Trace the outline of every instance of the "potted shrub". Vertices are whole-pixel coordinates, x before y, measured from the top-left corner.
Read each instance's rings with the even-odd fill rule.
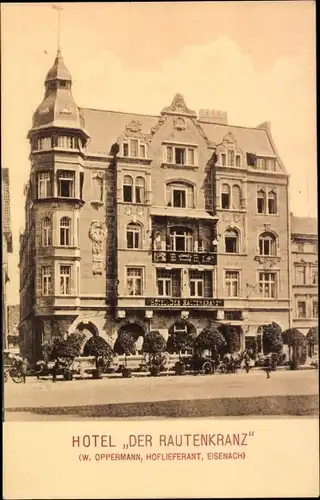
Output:
[[[294,370],[298,369],[300,364],[304,364],[306,360],[307,354],[307,341],[304,335],[296,328],[292,328],[287,330],[283,333],[284,341],[289,347],[290,356],[289,367]]]
[[[314,346],[318,344],[318,328],[316,325],[315,327],[311,327],[308,332],[306,338],[308,346],[308,354],[310,358],[314,355]]]
[[[186,370],[186,365],[181,355],[181,351],[189,349],[193,346],[194,337],[190,331],[184,332],[177,332],[173,331],[168,339],[167,346],[169,352],[179,353],[179,360],[175,366],[175,371],[176,375],[184,375]]]
[[[105,369],[111,365],[113,358],[113,351],[111,347],[103,337],[97,336],[92,336],[86,343],[84,349],[84,356],[94,356],[96,359],[96,369],[93,373],[93,377],[97,379],[101,379]]]
[[[162,363],[162,358],[161,354],[166,351],[166,342],[164,338],[159,331],[151,331],[145,335],[143,345],[143,352],[149,354],[150,371],[152,376],[157,376],[160,374]]]
[[[214,354],[220,354],[222,350],[227,344],[227,343],[224,337],[219,331],[218,329],[214,328],[204,328],[200,333],[194,342],[194,348],[197,353],[202,353],[208,349],[212,358]]]
[[[135,342],[133,336],[128,332],[124,331],[119,333],[119,334],[114,347],[115,352],[121,354],[123,353],[125,357],[125,365],[122,371],[122,376],[125,378],[131,378],[131,370],[127,368],[127,356],[131,354],[135,354],[136,350],[135,349]]]
[[[72,368],[71,367],[75,357],[79,356],[81,352],[83,343],[86,335],[77,332],[69,335],[64,339],[56,338],[53,344],[51,355],[52,359],[60,360],[60,365],[64,366],[64,380],[72,380],[73,378]]]
[[[273,322],[273,323],[263,326],[263,334],[262,338],[263,348],[264,354],[267,355],[271,354],[271,370],[276,371],[278,364],[278,360],[282,353],[283,347],[283,340],[281,328],[277,324]]]

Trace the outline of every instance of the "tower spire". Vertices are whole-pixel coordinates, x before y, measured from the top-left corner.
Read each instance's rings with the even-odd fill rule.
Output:
[[[52,9],[56,11],[57,11],[58,15],[57,18],[58,22],[57,35],[57,43],[58,53],[60,53],[60,40],[61,22],[61,12],[63,9],[63,8],[57,5],[52,5]]]

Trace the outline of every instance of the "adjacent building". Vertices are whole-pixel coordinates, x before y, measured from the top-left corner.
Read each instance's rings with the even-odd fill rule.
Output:
[[[12,238],[11,221],[10,198],[9,168],[1,168],[2,178],[2,207],[1,211],[2,217],[2,242],[3,240],[2,249],[2,330],[3,348],[7,350],[8,346],[7,338],[8,332],[7,305],[7,284],[9,280],[8,265],[8,260],[9,254],[13,252]]]
[[[285,329],[293,324],[291,301],[291,254],[288,175],[275,147],[268,122],[252,128],[229,125],[225,112],[202,110],[198,113],[188,107],[182,95],[178,94],[156,116],[78,108],[72,96],[72,79],[59,52],[45,80],[45,96],[34,114],[29,136],[31,169],[25,208],[26,227],[20,242],[20,331],[24,352],[33,357],[39,357],[42,342],[78,329],[90,335],[101,334],[113,345],[120,331],[128,330],[135,335],[139,345],[146,331],[157,329],[167,338],[172,332],[199,331],[217,321],[237,327],[242,347],[260,332],[261,325],[273,321]]]
[[[292,262],[292,295],[293,317],[293,327],[297,328],[306,335],[310,328],[318,325],[318,241],[317,220],[313,218],[300,217],[296,217],[291,214]]]

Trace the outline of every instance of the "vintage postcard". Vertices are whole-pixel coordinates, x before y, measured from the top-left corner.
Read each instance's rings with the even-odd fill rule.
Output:
[[[315,3],[311,1],[240,2],[6,3],[1,4],[2,62],[2,284],[4,415],[4,496],[5,500],[40,499],[317,497],[319,493],[318,288]]]

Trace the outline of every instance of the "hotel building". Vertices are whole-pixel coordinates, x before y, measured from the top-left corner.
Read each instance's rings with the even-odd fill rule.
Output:
[[[24,352],[31,357],[40,357],[42,342],[78,330],[103,336],[113,345],[120,331],[128,330],[136,336],[140,345],[144,334],[151,329],[159,330],[166,338],[174,331],[191,331],[195,333],[217,321],[237,327],[242,347],[259,331],[260,325],[273,321],[285,329],[292,325],[291,308],[291,255],[288,175],[275,147],[268,122],[253,128],[229,125],[225,112],[202,110],[198,113],[188,108],[182,95],[178,94],[156,116],[78,108],[71,94],[72,79],[59,52],[45,79],[45,96],[33,116],[32,128],[29,132],[31,169],[29,183],[26,188],[25,229],[20,242],[20,332]]]

